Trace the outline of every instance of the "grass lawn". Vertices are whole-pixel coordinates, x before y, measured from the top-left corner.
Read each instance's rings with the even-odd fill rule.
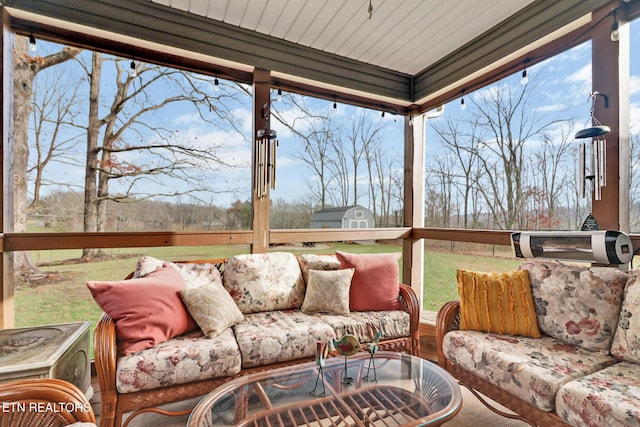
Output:
[[[43,280],[15,288],[15,325],[19,327],[90,320],[93,330],[102,313],[86,287],[86,282],[90,280],[120,280],[133,270],[138,257],[143,254],[167,260],[223,258],[250,251],[247,246],[195,246],[197,247],[126,249],[109,251],[110,259],[86,263],[70,263],[64,261],[80,258],[80,250],[45,251],[32,253],[34,260],[41,265],[41,271],[46,275]],[[424,309],[437,311],[444,302],[457,298],[457,286],[454,271],[458,268],[485,271],[506,271],[515,269],[522,261],[517,259],[475,255],[464,255],[438,250],[426,249],[424,264]],[[337,250],[356,253],[368,253],[401,252],[401,246],[390,244],[364,245],[339,243],[329,245],[303,249],[293,248],[277,248],[295,253],[307,253],[330,254]]]

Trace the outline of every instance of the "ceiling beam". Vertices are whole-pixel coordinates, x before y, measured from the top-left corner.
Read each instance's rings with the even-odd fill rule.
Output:
[[[540,39],[589,13],[593,10],[612,2],[608,0],[537,0],[499,25],[482,34],[473,40],[415,76],[415,99],[420,99],[447,87],[480,70],[488,67],[520,49],[524,48]]]
[[[1,0],[5,5],[11,8],[30,13],[130,37],[255,67],[302,77],[307,79],[408,102],[412,100],[412,79],[409,75],[342,57],[189,13],[145,0],[94,0],[90,2],[83,0]]]

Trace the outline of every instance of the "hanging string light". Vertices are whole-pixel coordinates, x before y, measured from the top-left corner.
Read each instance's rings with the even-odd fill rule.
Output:
[[[611,28],[611,32],[610,37],[611,41],[615,42],[619,41],[619,24],[617,18],[616,10],[614,9],[612,13],[613,13],[613,18],[614,20]]]
[[[32,32],[29,37],[29,48],[30,52],[34,53],[37,49],[36,44],[36,40]]]
[[[136,64],[134,60],[132,60],[130,64],[130,68],[129,75],[132,79],[133,78],[137,76]]]

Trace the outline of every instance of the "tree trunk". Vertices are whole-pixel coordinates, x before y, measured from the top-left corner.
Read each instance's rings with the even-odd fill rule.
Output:
[[[27,170],[29,150],[28,141],[28,125],[30,114],[30,105],[32,94],[32,83],[38,69],[34,64],[28,53],[28,42],[26,37],[15,37],[14,87],[13,108],[14,113],[13,160],[14,185],[13,190],[13,232],[20,233],[27,231]],[[39,272],[28,251],[24,251],[14,252],[14,270],[17,275],[26,276]]]
[[[102,62],[102,54],[95,51],[92,55],[92,65],[89,78],[90,83],[89,106],[89,113],[87,135],[87,152],[85,178],[84,203],[84,232],[97,232],[97,184],[98,146],[99,132],[101,125],[100,121],[98,117],[99,109],[100,82]],[[83,248],[82,259],[93,258],[101,254],[97,249]]]

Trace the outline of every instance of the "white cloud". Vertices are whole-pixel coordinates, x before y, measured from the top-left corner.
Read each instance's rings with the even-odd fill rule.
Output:
[[[640,93],[640,76],[634,75],[633,74],[630,78],[629,87],[629,93],[630,95],[634,95]]]
[[[567,107],[565,104],[561,103],[554,103],[556,104],[551,104],[535,108],[535,111],[542,112],[553,112],[562,111],[566,109]]]

